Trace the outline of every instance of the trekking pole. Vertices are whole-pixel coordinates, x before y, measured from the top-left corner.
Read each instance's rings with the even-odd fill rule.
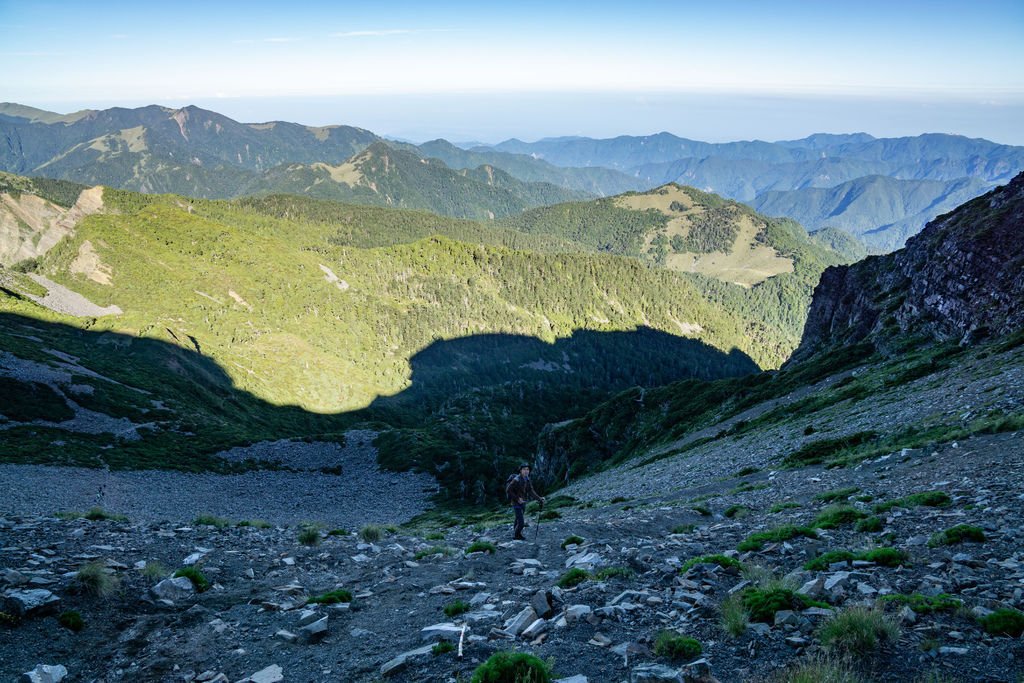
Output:
[[[543,504],[538,510],[538,512],[535,527],[535,534],[534,545],[536,546],[539,536],[539,527],[541,519],[541,515],[543,510]]]

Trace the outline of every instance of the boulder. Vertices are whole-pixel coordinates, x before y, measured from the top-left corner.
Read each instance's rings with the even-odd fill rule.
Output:
[[[167,600],[174,602],[192,597],[195,593],[195,589],[190,579],[183,577],[175,577],[162,580],[150,589],[153,596],[160,600]]]
[[[550,618],[554,613],[554,608],[552,607],[549,593],[545,590],[541,590],[536,593],[531,601],[531,606],[537,615],[541,618]]]
[[[565,612],[565,619],[570,624],[584,618],[588,615],[592,613],[592,609],[589,605],[581,604],[577,604],[567,608]]]
[[[54,610],[61,600],[49,590],[37,588],[35,589],[11,590],[4,594],[5,610],[19,617],[23,617],[46,613]]]
[[[380,673],[383,676],[388,676],[399,671],[407,665],[409,661],[418,657],[424,656],[432,653],[433,645],[427,645],[401,654],[390,660],[381,666]]]
[[[53,665],[39,664],[31,671],[23,673],[19,680],[19,683],[58,683],[64,679],[68,674],[68,670],[62,665]]]
[[[517,636],[527,629],[533,622],[537,620],[537,615],[532,607],[526,607],[519,613],[505,624],[505,631]]]
[[[463,627],[450,623],[440,623],[425,627],[421,629],[421,640],[431,642],[435,642],[441,640],[457,640],[462,633]]]

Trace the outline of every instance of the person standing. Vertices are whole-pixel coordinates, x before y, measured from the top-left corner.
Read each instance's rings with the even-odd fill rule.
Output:
[[[521,464],[518,475],[510,476],[506,484],[506,494],[513,508],[515,518],[513,540],[526,540],[522,533],[525,526],[525,507],[529,499],[539,500],[542,506],[546,500],[536,492],[530,479],[530,466],[526,464]]]

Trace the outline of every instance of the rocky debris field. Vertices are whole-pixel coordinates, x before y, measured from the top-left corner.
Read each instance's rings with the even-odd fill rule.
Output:
[[[0,680],[13,680],[43,664],[52,668],[22,680],[53,680],[76,681],[394,681],[403,683],[470,680],[473,670],[498,650],[522,650],[552,662],[555,680],[602,682],[793,680],[800,667],[819,666],[819,673],[798,680],[824,680],[820,667],[852,668],[859,677],[828,680],[1017,681],[1024,679],[1024,645],[1013,610],[1024,610],[1024,434],[1018,432],[972,439],[922,451],[891,454],[847,469],[809,468],[729,474],[673,496],[587,501],[554,498],[541,522],[532,514],[526,543],[508,541],[510,514],[469,525],[437,513],[406,527],[354,529],[238,526],[207,518],[207,525],[9,515],[0,522]],[[666,638],[663,631],[697,641]]]
[[[0,465],[0,489],[6,492],[0,504],[0,515],[41,515],[67,511],[84,511],[97,507],[118,512],[137,522],[188,522],[201,515],[213,515],[238,520],[261,520],[277,524],[297,524],[311,520],[338,527],[355,527],[369,523],[402,523],[426,510],[436,486],[431,476],[383,471],[377,466],[373,432],[353,431],[346,434],[346,444],[292,441],[266,442],[217,454],[232,461],[262,460],[284,468],[279,470],[257,470],[231,475],[161,471],[122,471],[29,465]]]

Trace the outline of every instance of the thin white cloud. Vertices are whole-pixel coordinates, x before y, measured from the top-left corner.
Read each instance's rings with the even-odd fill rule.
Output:
[[[448,32],[454,31],[456,29],[378,29],[376,30],[359,30],[331,33],[329,37],[341,38],[364,37],[378,37],[398,35],[403,35],[427,33]]]

